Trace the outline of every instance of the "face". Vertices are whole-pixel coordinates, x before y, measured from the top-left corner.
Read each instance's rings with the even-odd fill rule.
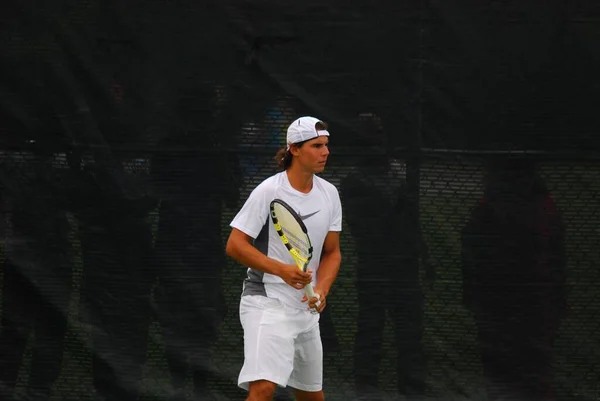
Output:
[[[321,136],[305,142],[301,147],[292,146],[290,150],[296,158],[295,161],[304,171],[315,173],[319,173],[323,171],[325,167],[329,153],[328,144],[329,140],[328,136]]]

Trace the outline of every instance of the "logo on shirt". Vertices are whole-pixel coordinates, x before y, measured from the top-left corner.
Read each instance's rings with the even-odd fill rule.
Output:
[[[299,214],[299,216],[301,220],[305,220],[316,214],[320,212],[320,210],[319,210],[315,211],[315,212],[304,215]]]

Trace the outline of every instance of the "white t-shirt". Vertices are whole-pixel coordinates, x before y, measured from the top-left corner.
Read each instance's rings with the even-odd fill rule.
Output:
[[[323,245],[327,234],[331,231],[341,231],[342,213],[341,204],[337,188],[325,180],[317,176],[313,176],[313,187],[310,192],[305,194],[294,189],[289,182],[285,171],[268,178],[258,185],[252,192],[247,200],[230,225],[242,231],[254,239],[254,246],[269,257],[287,264],[295,264],[294,260],[281,241],[270,220],[270,202],[277,197],[289,204],[301,217],[307,229],[313,248],[313,256],[309,264],[308,269],[313,271],[313,285],[316,285],[317,272]],[[287,305],[301,309],[306,309],[306,303],[301,302],[305,290],[295,289],[286,283],[278,276],[248,268],[247,276],[244,283],[243,295],[263,295],[279,299]]]

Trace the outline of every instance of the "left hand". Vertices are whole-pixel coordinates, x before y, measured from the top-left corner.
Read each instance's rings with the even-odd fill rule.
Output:
[[[302,299],[302,302],[308,302],[308,308],[316,311],[321,314],[326,305],[326,295],[321,291],[317,288],[314,289],[315,296],[308,301],[307,296],[305,293]],[[317,305],[318,302],[318,307]]]

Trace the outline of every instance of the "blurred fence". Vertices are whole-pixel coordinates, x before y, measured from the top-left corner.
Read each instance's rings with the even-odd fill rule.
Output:
[[[0,273],[0,399],[107,400],[245,399],[236,379],[243,360],[243,339],[237,311],[245,270],[224,255],[229,223],[254,187],[275,171],[272,157],[283,142],[287,125],[299,115],[315,115],[330,124],[331,156],[323,176],[339,189],[343,205],[342,268],[320,322],[325,352],[325,389],[328,400],[385,399],[493,400],[520,397],[530,400],[594,400],[600,398],[599,311],[600,159],[598,141],[598,46],[598,9],[592,2],[537,6],[530,2],[397,2],[384,5],[358,1],[286,4],[279,2],[149,2],[143,6],[90,0],[0,6],[4,32],[0,37]],[[292,399],[284,389],[277,399]]]
[[[436,271],[433,284],[426,280],[423,268],[419,273],[419,284],[424,292],[422,344],[426,362],[427,396],[448,399],[484,399],[485,386],[474,318],[463,303],[463,279],[461,263],[461,233],[478,201],[483,197],[483,163],[490,155],[448,154],[422,154],[419,169],[419,217],[430,260]],[[27,152],[5,151],[2,158],[3,183],[21,188],[3,188],[3,194],[23,193],[26,197],[15,202],[9,195],[5,199],[3,258],[19,249],[18,243],[41,236],[41,241],[51,241],[55,233],[48,231],[48,214],[61,210],[69,224],[67,238],[74,261],[68,275],[45,276],[39,270],[57,268],[49,263],[48,255],[57,250],[35,242],[27,250],[29,257],[21,256],[19,268],[34,288],[22,293],[16,302],[29,303],[31,294],[40,293],[42,302],[55,303],[59,293],[70,290],[64,316],[67,321],[63,361],[58,368],[60,373],[52,388],[53,399],[97,399],[93,390],[92,354],[98,351],[91,341],[91,331],[98,328],[82,322],[80,309],[84,278],[89,268],[83,261],[80,222],[70,207],[56,207],[58,196],[47,185],[66,181],[56,177],[72,175],[64,154],[56,154],[44,160],[35,159]],[[597,162],[565,159],[549,155],[535,158],[538,168],[563,217],[565,233],[568,314],[559,324],[554,352],[553,379],[557,399],[596,399],[600,373],[596,366],[598,334],[597,233],[600,175]],[[354,399],[354,346],[359,323],[357,267],[360,262],[352,232],[345,216],[342,237],[343,266],[330,298],[327,322],[332,328],[324,330],[325,342],[325,381],[330,399]],[[193,267],[207,275],[218,272],[227,312],[219,326],[217,340],[211,348],[214,362],[208,386],[214,399],[242,399],[242,393],[236,387],[236,378],[243,359],[243,340],[237,310],[244,270],[234,262],[223,258],[223,266],[205,266],[206,259],[193,260]],[[161,326],[151,317],[146,338],[128,339],[145,344],[147,362],[142,366],[141,399],[162,399],[172,393]],[[254,186],[273,171],[269,145],[256,152],[244,149],[239,155],[247,164],[238,202],[224,208],[220,216],[220,243],[223,247],[229,232],[228,224]],[[396,392],[397,359],[393,317],[388,315],[383,334],[383,356],[380,365],[380,388],[390,396]],[[33,369],[30,363],[35,351],[39,323],[32,323],[34,331],[24,331],[26,316],[21,316],[22,325],[13,341],[27,339],[23,363],[18,363],[17,394],[24,396]],[[336,151],[336,135],[332,129],[332,161],[323,176],[339,187],[343,178],[356,169],[359,153],[347,154]],[[131,160],[124,163],[125,178],[150,181],[151,156],[148,160]],[[161,217],[158,205],[140,214],[155,237]],[[30,225],[15,232],[15,214],[26,209],[31,213]],[[5,273],[3,292],[3,312],[16,300],[5,295],[8,286],[17,286],[21,282],[10,275],[12,282],[7,282]],[[160,278],[156,271],[148,287],[148,303],[137,303],[141,313],[153,303],[150,293]],[[176,269],[181,244],[171,243],[172,268]],[[141,239],[131,235],[119,239],[124,250]],[[126,285],[118,281],[132,276],[106,277],[106,284]],[[108,314],[137,313],[128,306],[123,309],[105,310]],[[280,135],[291,115],[272,128]],[[406,169],[399,154],[397,165],[400,180]],[[191,317],[193,325],[208,324],[199,316]],[[190,318],[188,308],[180,305],[183,318]],[[192,379],[188,376],[186,388],[191,396]],[[4,336],[3,347],[16,347]],[[42,181],[42,172],[53,177],[51,181]],[[373,263],[389,264],[373,255]],[[374,288],[371,296],[378,297],[378,288]],[[125,295],[119,302],[129,302]],[[37,359],[38,367],[46,361]],[[400,270],[404,266],[389,266]]]

